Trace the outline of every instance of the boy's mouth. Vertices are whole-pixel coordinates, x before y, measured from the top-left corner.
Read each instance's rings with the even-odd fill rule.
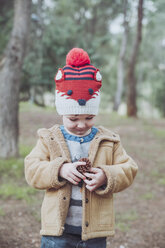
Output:
[[[86,130],[77,130],[77,133],[82,134],[86,133]]]
[[[80,130],[76,130],[76,133],[79,135],[83,135],[87,133],[89,129],[82,129]]]

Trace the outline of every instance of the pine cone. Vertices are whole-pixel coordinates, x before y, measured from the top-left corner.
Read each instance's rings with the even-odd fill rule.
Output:
[[[91,163],[89,159],[87,158],[81,158],[81,159],[77,161],[82,162],[86,162],[86,165],[79,165],[77,168],[77,170],[81,173],[89,172],[91,167]]]
[[[91,163],[89,159],[87,158],[81,158],[81,159],[77,161],[82,162],[86,162],[86,164],[84,165],[79,165],[77,168],[77,170],[81,173],[85,173],[86,172],[90,173]],[[78,185],[78,186],[82,188],[83,182],[83,180],[81,180]],[[89,180],[91,180],[91,178],[86,178]]]

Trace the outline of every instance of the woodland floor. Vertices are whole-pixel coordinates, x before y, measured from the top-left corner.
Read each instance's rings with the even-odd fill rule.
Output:
[[[130,119],[107,115],[98,115],[96,124],[105,126],[119,133],[123,144],[128,154],[132,156],[139,166],[139,170],[135,180],[132,186],[126,190],[115,195],[116,229],[115,237],[107,239],[107,248],[165,248],[165,213],[164,209],[165,203],[165,120],[152,120]],[[40,248],[40,209],[43,196],[43,192],[37,191],[32,197],[30,201],[23,199],[20,200],[13,196],[3,197],[0,198],[0,248]],[[60,119],[53,111],[25,111],[20,111],[20,144],[33,147],[37,139],[36,130],[41,127],[50,127],[56,123],[61,123]],[[23,177],[20,181],[20,185],[27,185]],[[1,180],[3,175],[0,175]]]

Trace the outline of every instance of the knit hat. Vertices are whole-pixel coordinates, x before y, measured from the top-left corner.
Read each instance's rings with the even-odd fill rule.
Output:
[[[89,55],[83,49],[79,48],[74,48],[70,50],[66,57],[66,65],[62,68],[58,69],[58,71],[55,77],[56,89],[56,98],[55,102],[57,111],[59,115],[80,114],[91,114],[95,115],[98,113],[100,98],[100,88],[102,84],[102,77],[98,69],[91,65]]]

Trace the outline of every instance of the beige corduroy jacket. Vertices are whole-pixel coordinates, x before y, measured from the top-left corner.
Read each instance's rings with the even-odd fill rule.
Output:
[[[82,219],[82,240],[87,240],[91,238],[113,236],[114,234],[114,219],[113,198],[113,194],[123,190],[131,185],[137,172],[137,166],[133,159],[127,155],[121,144],[120,139],[118,135],[100,126],[97,133],[91,143],[89,151],[89,159],[94,167],[102,168],[106,175],[107,179],[107,185],[93,192],[89,192],[83,184],[82,193],[83,214]],[[40,233],[42,235],[49,235],[58,236],[62,235],[69,206],[72,184],[65,180],[60,180],[59,175],[60,166],[64,163],[71,162],[69,151],[58,124],[49,129],[39,129],[38,132],[39,139],[36,145],[31,152],[25,159],[25,176],[28,183],[32,186],[38,189],[46,190],[41,210],[41,217],[42,227]]]

